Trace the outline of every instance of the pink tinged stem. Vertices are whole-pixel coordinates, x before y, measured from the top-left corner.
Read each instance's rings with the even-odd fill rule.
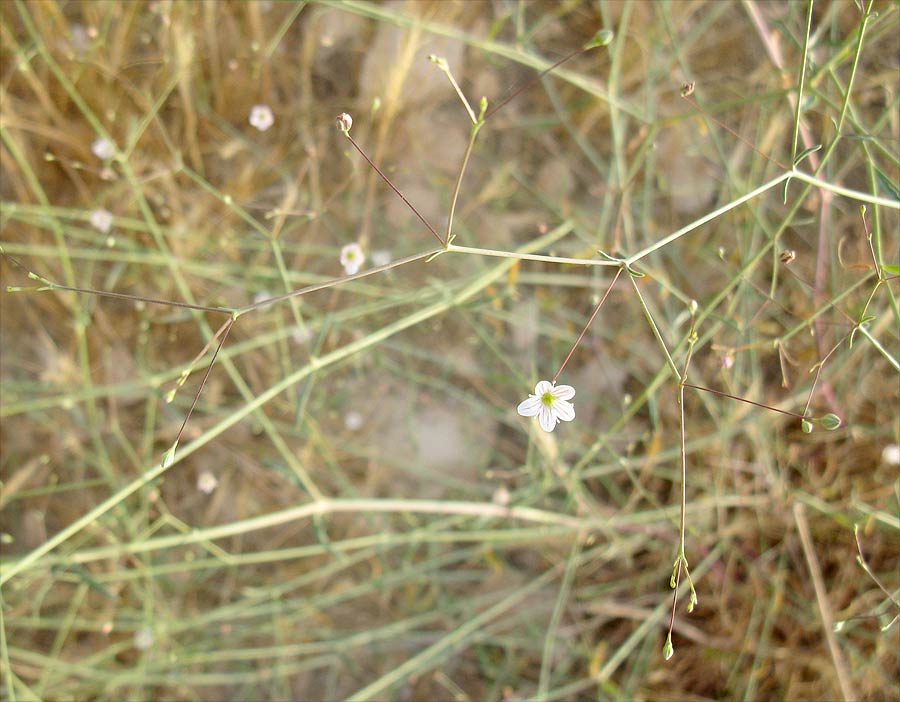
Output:
[[[609,295],[622,271],[621,266],[617,271],[614,277],[600,301],[566,357],[551,382],[555,384],[572,355],[582,340],[587,330],[593,321]]]

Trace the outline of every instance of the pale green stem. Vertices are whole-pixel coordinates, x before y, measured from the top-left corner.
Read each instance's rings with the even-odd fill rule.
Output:
[[[888,361],[892,365],[896,371],[900,372],[900,364],[896,358],[882,346],[874,336],[867,330],[865,326],[861,325],[857,327],[858,331],[866,337],[873,345]]]
[[[900,202],[880,197],[829,183],[801,171],[795,169],[786,175],[788,176],[848,198],[862,202],[885,207],[896,210],[900,210]]]
[[[683,382],[682,375],[671,356],[666,344],[640,291],[635,279],[635,275],[629,274],[629,279],[636,294],[640,305],[649,324],[658,342],[664,353],[666,360],[676,379],[679,383]]]
[[[550,256],[481,248],[476,247],[460,246],[451,243],[447,248],[448,252],[464,253],[477,255],[554,263],[590,266],[611,266],[616,267],[621,266],[620,262],[603,259],[584,259]]]
[[[799,137],[802,106],[802,98],[804,90],[807,70],[807,60],[812,21],[813,7],[813,0],[810,0],[808,7],[807,21],[803,47],[801,54],[801,60],[802,62],[798,90],[795,107],[795,117],[791,153],[791,163],[794,164],[797,156],[797,148]]]
[[[457,178],[449,209],[446,234],[444,239],[445,243],[445,248],[449,248],[452,241],[452,226],[462,182],[466,168],[472,152],[477,135],[484,123],[483,120],[476,122],[472,128]]]
[[[192,529],[183,533],[103,546],[47,558],[42,565],[46,568],[58,564],[83,564],[110,559],[117,559],[126,554],[148,553],[195,544],[206,544],[214,540],[247,534],[307,519],[340,513],[361,513],[365,510],[371,513],[426,514],[443,514],[523,521],[538,524],[559,536],[568,531],[604,530],[611,528],[633,528],[669,523],[678,517],[679,506],[668,506],[643,512],[580,518],[565,514],[524,507],[505,507],[491,503],[456,501],[389,499],[324,499],[259,516],[211,527]],[[695,500],[688,508],[689,513],[706,514],[715,507],[759,508],[765,505],[767,498],[763,496],[726,495],[704,500]],[[396,541],[408,537],[396,535],[387,540],[383,533],[333,543],[331,547],[342,552]],[[318,544],[281,551],[285,558],[302,558],[328,553],[328,547]],[[435,543],[458,539],[463,541],[490,540],[485,530],[459,532],[455,537],[446,533],[433,539]],[[228,559],[231,564],[266,562],[273,560],[262,554],[245,554]],[[103,576],[104,581],[112,580],[111,576]]]
[[[629,266],[650,254],[662,248],[693,230],[767,191],[775,187],[794,175],[792,172],[786,172],[737,199],[730,202],[687,225],[659,241],[643,249],[625,260],[625,264]]]
[[[468,114],[470,119],[474,125],[478,126],[478,120],[475,115],[474,111],[452,74],[449,65],[445,59],[441,57],[431,56],[430,58],[447,77],[464,107]]]
[[[809,184],[858,201],[900,210],[900,202],[853,190],[832,184],[795,169],[784,173],[742,196],[709,213],[631,256],[625,259],[624,263],[629,266],[650,254],[662,248],[702,225],[717,218],[723,214],[769,190],[788,179],[793,178]]]

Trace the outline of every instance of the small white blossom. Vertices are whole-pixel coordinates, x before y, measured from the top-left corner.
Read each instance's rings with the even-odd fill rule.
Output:
[[[360,245],[355,242],[342,247],[340,257],[340,263],[344,268],[347,275],[353,275],[357,273],[365,260],[365,255]]]
[[[114,143],[108,139],[104,138],[98,138],[92,143],[91,150],[98,158],[105,160],[112,159],[116,152],[116,148]]]
[[[886,465],[895,466],[900,465],[900,445],[894,444],[886,445],[882,452],[882,460]]]
[[[291,331],[291,337],[294,342],[298,344],[304,344],[312,338],[313,334],[312,330],[307,326],[299,327],[301,326],[295,326]]]
[[[252,107],[249,118],[249,123],[261,132],[268,130],[274,124],[274,117],[270,108],[267,105],[259,104]]]
[[[112,227],[113,219],[113,215],[108,210],[101,208],[93,211],[90,216],[90,222],[94,228],[103,233],[108,233]]]
[[[386,265],[392,261],[391,251],[384,249],[379,250],[375,250],[371,252],[371,258],[373,266],[381,266]]]
[[[542,380],[536,384],[534,393],[518,405],[517,410],[518,414],[525,417],[538,416],[541,428],[548,432],[552,432],[559,421],[572,421],[575,417],[574,406],[568,401],[576,394],[574,388],[568,385],[562,385],[556,386],[549,381]]]
[[[218,480],[212,472],[208,470],[205,470],[199,474],[197,481],[197,489],[205,494],[209,495],[215,490],[218,485]]]
[[[135,632],[133,641],[135,648],[144,651],[149,649],[153,645],[155,637],[151,628],[149,627],[143,627]]]
[[[355,431],[361,428],[363,424],[363,416],[357,411],[349,411],[344,416],[343,420],[346,428],[351,431]]]
[[[502,506],[507,506],[510,501],[510,494],[508,489],[504,486],[500,486],[492,493],[492,503]]]

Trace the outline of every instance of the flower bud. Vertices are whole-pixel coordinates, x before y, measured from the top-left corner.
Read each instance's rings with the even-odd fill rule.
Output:
[[[352,126],[352,118],[349,114],[345,113],[341,113],[336,119],[336,124],[339,129],[346,134],[348,133]]]

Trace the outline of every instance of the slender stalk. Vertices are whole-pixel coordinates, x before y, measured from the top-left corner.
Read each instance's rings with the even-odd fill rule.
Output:
[[[775,407],[756,402],[745,398],[709,388],[685,382],[683,386],[702,391],[755,406],[792,417],[803,419],[804,415],[798,413],[780,409]]]
[[[537,261],[550,263],[592,266],[621,266],[620,262],[603,259],[583,259],[531,254],[525,254],[520,252],[489,249],[456,245],[451,243],[446,250],[450,252],[523,260]]]
[[[427,228],[439,243],[443,246],[447,243],[441,237],[436,230],[412,204],[407,199],[402,193],[368,156],[365,152],[350,135],[349,130],[343,131],[345,136],[359,153],[376,172]]]
[[[237,319],[235,315],[232,319],[226,322],[221,332],[221,338],[209,363],[196,393],[180,428],[172,445],[177,445],[182,437],[185,428],[193,412],[211,373],[217,358],[227,338],[230,331]]]
[[[624,262],[629,266],[678,239],[702,225],[717,218],[723,214],[775,187],[794,175],[794,171],[789,171],[782,174],[744,195],[728,203],[674,232],[668,236],[627,258]]]
[[[613,279],[582,330],[578,337],[554,376],[551,382],[555,384],[558,378],[561,374],[566,365],[583,338],[587,330],[599,312],[613,288],[619,277],[623,269],[620,267],[617,271]]]
[[[483,119],[473,125],[456,181],[450,204],[445,237],[444,240],[445,247],[449,247],[453,239],[452,232],[452,226],[462,182],[466,168],[472,152],[477,135],[484,123]]]
[[[436,64],[441,71],[446,75],[456,93],[464,107],[473,125],[478,125],[478,120],[469,102],[452,74],[445,58],[434,55],[430,55],[429,60]]]
[[[332,279],[311,285],[277,296],[265,299],[235,310],[236,314],[241,315],[259,308],[268,306],[290,298],[294,298],[314,292],[332,287],[348,282],[357,280],[413,262],[424,259],[444,251],[443,247],[415,254],[392,261],[387,264],[369,269],[356,274]]]
[[[682,382],[682,375],[675,363],[662,336],[642,295],[635,279],[635,275],[630,274],[629,279],[634,290],[638,298],[639,303],[656,339],[664,353],[668,365],[678,382]]]
[[[801,57],[802,62],[797,91],[797,96],[795,104],[795,116],[791,152],[791,164],[795,163],[797,155],[797,149],[799,138],[801,118],[802,100],[805,84],[807,68],[807,63],[813,11],[813,0],[809,1],[807,13],[807,20]]]
[[[539,81],[546,75],[555,69],[586,50],[589,50],[584,47],[580,47],[566,55],[524,83],[486,112],[484,116],[485,120],[499,110],[524,91]]]
[[[785,175],[842,196],[861,202],[877,205],[896,210],[900,210],[900,202],[854,190],[830,183],[796,169]]]
[[[197,305],[178,301],[149,298],[144,296],[71,286],[55,283],[30,271],[27,267],[15,258],[0,249],[0,254],[27,273],[30,278],[41,281],[45,285],[38,287],[23,287],[7,286],[7,292],[26,291],[36,291],[57,290],[117,299],[122,299],[149,304],[154,304],[187,309],[228,314],[232,314],[233,310],[221,307]]]

